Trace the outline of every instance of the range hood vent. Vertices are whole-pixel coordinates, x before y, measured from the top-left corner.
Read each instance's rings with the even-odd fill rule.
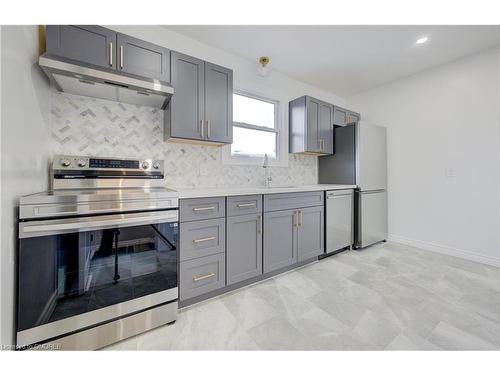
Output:
[[[79,95],[104,99],[144,106],[148,106],[163,109],[165,108],[174,92],[174,89],[167,83],[157,80],[135,77],[108,70],[103,70],[88,66],[55,58],[47,55],[43,55],[39,57],[39,65],[55,85],[59,91]]]

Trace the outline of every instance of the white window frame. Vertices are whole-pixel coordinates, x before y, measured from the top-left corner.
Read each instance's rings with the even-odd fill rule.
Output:
[[[233,122],[233,127],[237,127],[270,132],[276,134],[276,158],[269,157],[268,162],[270,166],[288,166],[288,159],[287,155],[288,151],[288,147],[286,127],[284,125],[285,116],[284,109],[281,102],[278,100],[263,96],[247,90],[234,89],[232,93],[267,102],[275,105],[275,128],[271,128],[244,123],[237,122]],[[263,157],[259,156],[241,155],[236,155],[231,153],[231,145],[227,145],[222,148],[222,160],[224,164],[237,165],[262,165],[263,161]]]

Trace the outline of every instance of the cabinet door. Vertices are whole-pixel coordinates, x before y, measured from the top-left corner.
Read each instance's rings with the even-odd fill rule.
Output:
[[[122,34],[117,34],[117,54],[118,70],[124,72],[144,77],[170,82],[170,51],[164,47],[158,46],[148,42]]]
[[[333,105],[327,103],[321,102],[319,106],[319,126],[320,152],[327,154],[333,154],[333,142],[334,138],[333,125]]]
[[[265,273],[291,265],[297,262],[297,234],[295,226],[296,216],[296,210],[286,210],[267,213],[264,214],[264,247],[263,251],[264,259],[263,269]]]
[[[209,63],[205,62],[205,128],[207,140],[225,143],[232,143],[232,106],[233,84],[232,70]]]
[[[307,260],[322,254],[324,251],[324,209],[321,205],[317,207],[304,208],[298,210],[297,237],[298,261]]]
[[[247,215],[228,217],[227,222],[226,266],[227,284],[233,284],[262,274],[262,218],[261,214],[247,214]]]
[[[359,122],[360,118],[360,117],[359,113],[348,111],[347,116],[347,120],[345,121],[349,124]]]
[[[116,60],[114,55],[116,50],[116,32],[99,26],[91,25],[48,25],[46,28],[46,43],[47,53],[54,55],[71,59],[97,66],[115,69],[116,65]]]
[[[336,107],[335,105],[334,110],[334,117],[333,119],[334,125],[341,126],[345,126],[347,123],[347,113],[348,111],[340,107]]]
[[[175,52],[171,52],[171,82],[176,93],[172,97],[168,110],[170,114],[170,136],[173,137],[200,140],[205,138],[203,129],[204,115],[204,61],[195,58]]]
[[[306,151],[311,152],[320,152],[320,148],[319,141],[320,137],[319,120],[319,111],[320,103],[318,100],[308,97],[306,99],[306,129],[307,143]]]

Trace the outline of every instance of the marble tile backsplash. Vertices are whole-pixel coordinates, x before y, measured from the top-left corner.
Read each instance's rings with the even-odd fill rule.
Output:
[[[221,148],[170,143],[163,142],[163,114],[162,110],[55,92],[51,92],[51,149],[54,154],[94,155],[112,157],[148,157],[165,160],[167,185],[174,187],[218,187],[231,186],[238,187],[261,186],[264,182],[264,169],[259,166],[243,166],[227,165],[222,163]],[[317,184],[317,157],[289,154],[289,162],[287,167],[269,167],[270,173],[275,185]]]

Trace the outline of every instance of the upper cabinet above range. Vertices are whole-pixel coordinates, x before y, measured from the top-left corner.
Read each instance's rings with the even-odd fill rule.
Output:
[[[99,67],[166,82],[170,82],[170,51],[166,48],[95,25],[47,25],[46,30],[46,46],[48,54],[65,58]]]
[[[201,143],[211,145],[220,145],[232,143],[232,114],[233,74],[232,70],[186,55],[176,52],[171,53],[171,69],[172,75],[171,80],[175,93],[168,106],[164,116],[165,128],[165,141],[176,142]]]

